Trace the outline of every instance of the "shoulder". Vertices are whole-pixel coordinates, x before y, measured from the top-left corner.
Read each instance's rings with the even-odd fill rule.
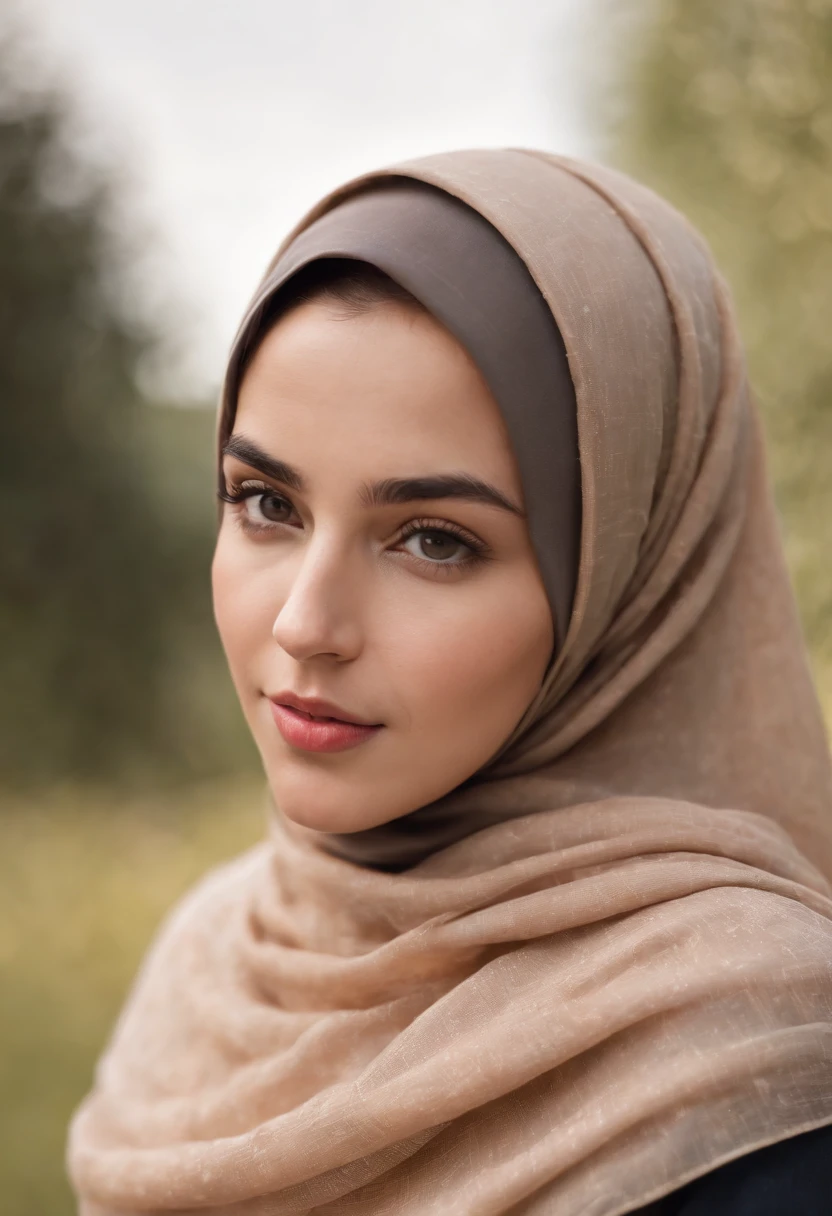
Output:
[[[832,1208],[832,1124],[751,1152],[720,1167],[668,1196],[656,1209],[657,1216],[782,1216],[786,1211],[791,1216],[826,1216]]]

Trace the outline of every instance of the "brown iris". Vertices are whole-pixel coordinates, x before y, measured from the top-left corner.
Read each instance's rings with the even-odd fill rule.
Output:
[[[458,555],[463,542],[448,533],[436,530],[438,531],[425,531],[420,534],[419,546],[424,556],[434,561],[445,561]]]

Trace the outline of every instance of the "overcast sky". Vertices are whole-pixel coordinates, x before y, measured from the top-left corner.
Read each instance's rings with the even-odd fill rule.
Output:
[[[354,174],[406,157],[460,146],[535,145],[579,155],[589,147],[578,110],[580,19],[586,0],[19,0],[17,8],[79,95],[88,131],[127,169],[132,206],[154,233],[155,257],[146,263],[147,294],[180,301],[191,320],[184,391],[208,391],[217,381],[232,332],[261,271],[283,234],[323,192]]]

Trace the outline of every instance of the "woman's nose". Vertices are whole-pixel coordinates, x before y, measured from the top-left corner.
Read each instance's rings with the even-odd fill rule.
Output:
[[[333,555],[309,550],[306,554],[293,581],[288,594],[273,623],[272,632],[275,641],[296,661],[307,661],[316,657],[326,657],[339,661],[353,660],[360,654],[363,644],[363,631],[359,617],[358,577],[356,571],[350,569],[348,562]]]

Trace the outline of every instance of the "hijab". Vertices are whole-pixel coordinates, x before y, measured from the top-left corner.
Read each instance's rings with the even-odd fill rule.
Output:
[[[206,1211],[243,1216],[297,1214],[622,1216],[730,1159],[832,1121],[832,786],[826,736],[810,678],[766,477],[759,427],[728,295],[701,241],[676,212],[650,192],[608,169],[534,152],[505,150],[442,154],[362,177],[325,198],[286,241],[271,272],[319,220],[394,183],[421,183],[460,201],[493,226],[527,268],[564,344],[575,404],[580,471],[580,547],[568,620],[539,693],[499,754],[471,780],[388,835],[359,841],[355,857],[274,815],[267,841],[199,884],[162,927],[71,1130],[68,1162],[84,1216]],[[400,849],[425,831],[432,840],[409,864]],[[517,452],[525,491],[536,474]]]

